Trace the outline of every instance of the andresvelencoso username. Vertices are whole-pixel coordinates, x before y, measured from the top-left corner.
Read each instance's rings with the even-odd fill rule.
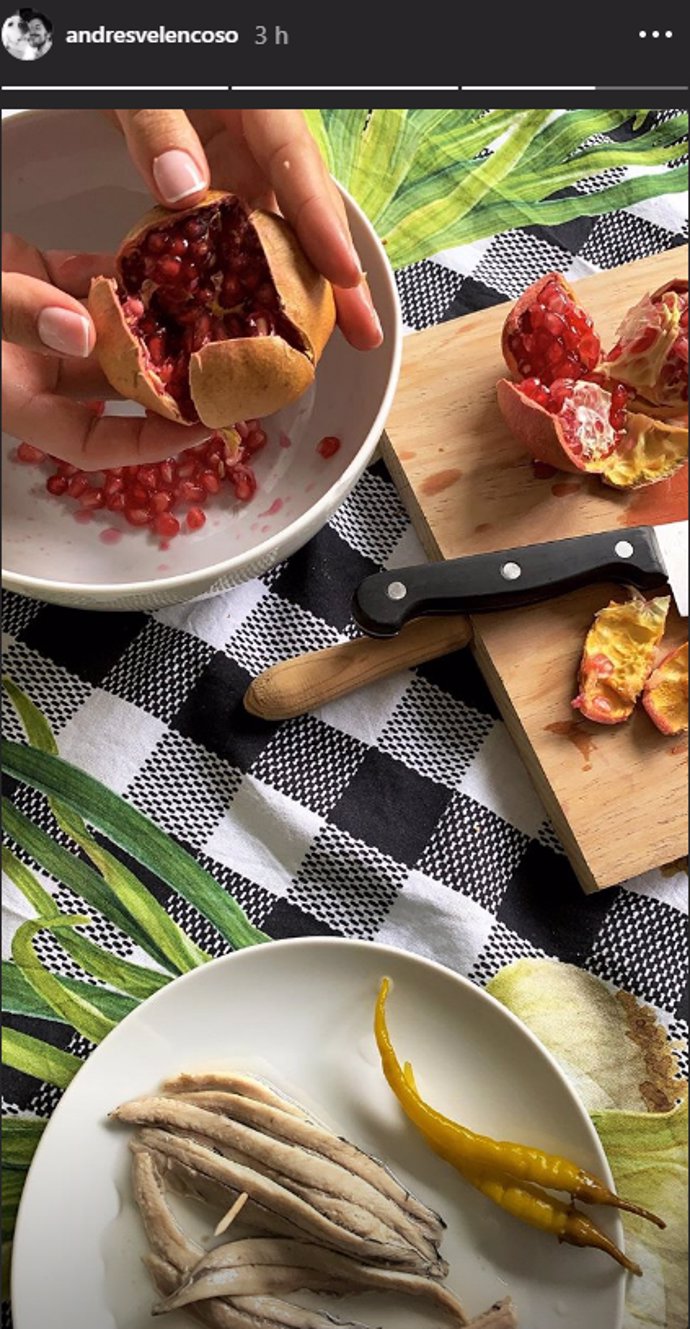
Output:
[[[65,41],[70,44],[167,44],[237,44],[240,39],[239,31],[230,29],[198,29],[186,30],[166,27],[162,25],[156,28],[142,29],[110,29],[101,24],[98,28],[69,30],[65,33]]]

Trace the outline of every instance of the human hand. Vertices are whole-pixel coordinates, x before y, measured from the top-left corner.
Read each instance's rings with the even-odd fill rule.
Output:
[[[382,340],[381,326],[350,234],[342,198],[327,171],[300,110],[237,110],[197,111],[142,109],[110,112],[124,133],[131,157],[157,200],[170,209],[188,208],[198,201],[209,186],[233,190],[254,206],[278,208],[292,225],[313,265],[334,285],[339,327],[350,343],[359,350],[374,349]]]
[[[111,398],[116,395],[102,373],[93,351],[96,338],[93,323],[82,301],[87,295],[91,277],[114,270],[112,256],[41,252],[17,236],[3,236],[2,336],[5,343],[3,357],[3,407],[5,431],[84,470],[160,461],[202,441],[212,432],[205,426],[180,426],[158,415],[98,418],[86,403],[93,398]]]

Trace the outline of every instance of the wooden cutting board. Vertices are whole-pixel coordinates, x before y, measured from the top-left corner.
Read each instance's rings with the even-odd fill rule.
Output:
[[[400,383],[382,445],[383,454],[430,558],[449,558],[639,524],[679,520],[688,514],[687,467],[670,481],[630,494],[608,490],[595,478],[560,473],[541,477],[507,430],[496,405],[495,385],[504,372],[499,334],[510,306],[503,304],[406,338]],[[642,711],[624,726],[608,728],[580,720],[570,707],[582,644],[594,612],[621,591],[599,585],[535,607],[474,617],[474,652],[583,887],[588,891],[604,888],[683,856],[688,848],[687,793],[687,740],[661,736]],[[688,271],[686,246],[585,279],[575,285],[607,347],[626,309],[647,292]],[[669,645],[687,636],[687,624],[674,613],[668,627]]]

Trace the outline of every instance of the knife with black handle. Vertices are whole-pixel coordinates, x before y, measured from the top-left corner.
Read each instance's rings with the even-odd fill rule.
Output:
[[[409,620],[429,614],[474,613],[512,608],[542,601],[596,582],[613,582],[648,593],[669,580],[681,615],[687,615],[688,523],[684,521],[653,527],[630,528],[475,555],[452,560],[391,570],[370,576],[361,583],[354,597],[353,614],[360,628],[370,636],[394,637]]]

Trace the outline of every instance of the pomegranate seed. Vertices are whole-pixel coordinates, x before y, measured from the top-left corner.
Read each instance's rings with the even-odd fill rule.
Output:
[[[79,498],[89,486],[88,478],[85,473],[79,471],[69,480],[67,492],[71,498]]]
[[[183,257],[187,252],[189,245],[188,239],[182,233],[171,238],[168,250],[169,253],[178,257]]]
[[[658,331],[656,327],[649,326],[641,336],[634,341],[629,350],[630,355],[641,354],[650,348],[657,339]]]
[[[83,492],[79,498],[80,506],[85,509],[99,509],[105,506],[104,492],[102,488],[94,488],[90,487]]]
[[[206,515],[199,507],[191,507],[186,516],[186,523],[189,529],[193,531],[201,529],[206,521]]]
[[[145,506],[149,501],[149,494],[145,487],[139,483],[135,483],[129,487],[128,496],[133,506],[140,507]]]
[[[199,478],[201,485],[207,493],[212,494],[218,493],[220,489],[220,480],[218,476],[214,471],[208,470],[202,472]]]
[[[229,470],[229,477],[233,485],[236,497],[239,501],[246,502],[250,500],[256,491],[256,479],[252,470],[248,467],[241,463],[237,463]]]
[[[625,408],[631,394],[625,385],[621,383],[616,383],[613,388],[611,393],[612,401],[612,407],[618,410]]]
[[[63,462],[59,462],[59,474],[68,478],[77,475],[78,468],[71,464]]]
[[[603,653],[598,653],[587,658],[585,665],[587,672],[595,672],[600,675],[605,676],[609,675],[613,672],[615,667],[610,658]]]
[[[334,436],[325,436],[318,444],[316,449],[324,459],[329,459],[335,455],[339,450],[341,445],[340,440]]]
[[[153,490],[157,488],[159,480],[158,472],[155,466],[148,467],[142,466],[138,468],[137,477],[138,483],[148,490]]]
[[[600,346],[599,339],[593,333],[587,333],[581,340],[579,349],[581,358],[587,367],[593,368],[596,364],[599,358]]]
[[[68,485],[67,479],[59,474],[55,474],[47,478],[46,483],[46,488],[48,492],[55,496],[60,496],[66,493]]]
[[[133,323],[141,319],[145,311],[143,301],[136,297],[130,295],[123,303],[123,311],[129,322]]]
[[[593,699],[592,705],[600,712],[606,714],[610,713],[612,708],[611,703],[608,699],[601,695],[599,695]]]
[[[173,255],[166,254],[156,262],[153,275],[155,280],[162,283],[177,282],[182,277],[182,263],[180,258]]]
[[[176,476],[176,468],[174,463],[170,461],[165,461],[159,464],[159,473],[160,481],[163,485],[170,486],[174,483]]]
[[[173,497],[169,492],[162,490],[152,495],[150,505],[152,512],[158,514],[167,512],[172,505]]]
[[[163,538],[171,538],[179,534],[180,528],[180,524],[177,518],[167,512],[161,512],[155,518],[153,524],[153,528],[156,533]]]
[[[19,461],[28,464],[39,464],[46,460],[46,454],[39,449],[25,442],[21,442],[17,449],[17,457]]]
[[[106,496],[106,506],[109,511],[120,512],[124,510],[126,503],[125,493],[117,492]]]
[[[164,338],[161,334],[157,334],[148,339],[148,350],[149,356],[154,365],[158,366],[163,363],[165,356],[165,342]]]
[[[544,320],[544,329],[553,337],[559,338],[565,329],[565,324],[563,319],[560,315],[549,310],[546,314]]]
[[[184,281],[187,288],[193,290],[198,282],[199,272],[197,265],[191,257],[186,257],[182,263],[181,272],[181,276]]]
[[[191,216],[184,221],[182,229],[185,236],[192,240],[197,240],[206,235],[208,230],[207,223],[203,217],[199,216]]]
[[[167,233],[159,230],[150,232],[147,238],[146,245],[147,251],[152,254],[163,254],[167,250],[169,243],[169,237]]]
[[[267,441],[267,436],[265,432],[260,430],[252,430],[245,442],[245,446],[250,454],[254,454],[264,447]]]
[[[150,513],[148,508],[124,507],[124,514],[127,521],[132,525],[138,527],[148,526],[150,519]]]
[[[220,292],[220,303],[226,307],[231,307],[237,304],[242,298],[242,286],[237,276],[232,273],[228,273],[224,278]]]
[[[210,246],[208,240],[204,238],[200,238],[191,242],[189,252],[194,261],[204,266],[210,254]]]

